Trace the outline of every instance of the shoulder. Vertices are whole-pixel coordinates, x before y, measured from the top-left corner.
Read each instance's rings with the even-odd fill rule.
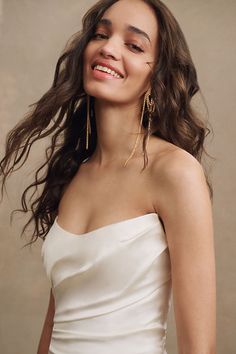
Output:
[[[191,198],[196,200],[198,195],[207,198],[209,197],[209,193],[204,170],[200,162],[196,158],[186,151],[172,144],[166,143],[163,147],[160,152],[153,156],[152,162],[150,168],[151,182],[153,194],[153,202],[157,213],[160,208],[165,209],[168,204],[170,208],[170,204],[179,205],[183,205],[190,202]]]
[[[202,166],[198,160],[192,155],[183,149],[178,147],[173,144],[164,141],[159,145],[157,145],[156,152],[152,153],[153,157],[151,163],[150,170],[153,180],[167,184],[180,184],[184,180],[188,179],[192,180],[193,177],[198,178],[196,177],[202,178],[204,175],[204,171]]]
[[[185,182],[192,182],[196,179],[200,178],[201,180],[204,175],[204,171],[202,166],[196,158],[186,151],[180,148],[176,148],[168,151],[164,153],[160,157],[153,161],[152,170],[152,175],[154,179],[161,178],[161,182],[165,184],[178,186]]]

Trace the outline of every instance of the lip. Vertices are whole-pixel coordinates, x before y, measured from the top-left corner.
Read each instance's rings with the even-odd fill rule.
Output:
[[[100,65],[108,68],[114,71],[122,77],[120,78],[124,78],[124,74],[117,68],[104,61],[101,61],[97,60],[92,64],[91,69],[92,67],[92,71],[96,65]]]

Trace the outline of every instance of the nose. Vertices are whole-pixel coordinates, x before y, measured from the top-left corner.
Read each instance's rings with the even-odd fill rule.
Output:
[[[112,41],[110,37],[110,39],[106,41],[102,47],[100,48],[100,52],[101,56],[102,56],[107,59],[108,58],[110,58],[116,61],[120,60],[121,53],[118,47],[118,43],[113,39]]]

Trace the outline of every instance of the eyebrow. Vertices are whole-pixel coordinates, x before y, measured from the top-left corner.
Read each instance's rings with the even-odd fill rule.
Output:
[[[147,33],[140,29],[134,26],[130,25],[128,25],[127,28],[128,31],[142,36],[144,37],[151,43],[150,37],[149,37]],[[104,25],[108,27],[111,27],[112,25],[112,21],[108,19],[104,18],[102,19],[98,22],[98,25]]]

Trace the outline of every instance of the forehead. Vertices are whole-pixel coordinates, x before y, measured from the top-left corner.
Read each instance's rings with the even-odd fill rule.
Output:
[[[141,30],[146,32],[152,41],[156,41],[158,33],[158,24],[156,16],[153,9],[147,4],[141,0],[119,0],[106,10],[103,16],[103,18],[109,19],[115,27],[126,27],[129,25],[140,28]]]

